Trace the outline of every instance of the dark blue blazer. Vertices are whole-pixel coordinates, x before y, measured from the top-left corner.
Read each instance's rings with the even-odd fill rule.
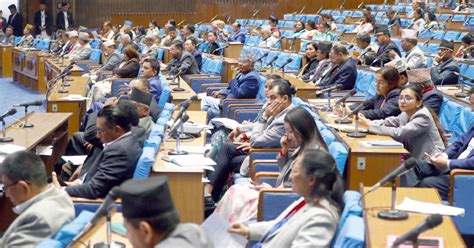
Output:
[[[251,99],[256,98],[258,91],[259,78],[259,74],[255,69],[245,74],[239,72],[236,77],[229,81],[229,87],[220,93],[225,94],[227,99]]]
[[[454,169],[458,168],[463,169],[469,169],[474,170],[474,150],[471,151],[468,156],[464,159],[457,159],[467,148],[471,140],[474,136],[474,125],[472,125],[470,130],[458,139],[452,144],[446,148],[444,152],[447,154],[450,160],[450,169]]]
[[[372,98],[368,101],[367,100],[366,106],[361,112],[366,118],[371,120],[384,119],[391,116],[398,116],[400,113],[398,102],[400,91],[401,90],[397,88],[390,91],[387,95],[386,100],[383,96],[377,95]],[[360,103],[356,103],[349,106],[351,110],[355,109]],[[383,101],[384,103],[382,107]]]
[[[439,115],[440,110],[443,102],[443,96],[441,92],[434,88],[434,89],[431,90],[424,93],[423,96],[423,105],[431,109],[437,114]]]
[[[202,56],[201,52],[197,49],[195,49],[192,53],[192,54],[194,57],[198,65],[199,70],[203,69],[202,68]]]
[[[228,40],[230,42],[239,42],[243,44],[245,43],[245,33],[242,31],[238,31],[240,32],[232,33]]]
[[[341,68],[337,69],[336,67],[331,68],[330,70],[321,81],[320,86],[324,88],[332,86],[338,84],[342,84],[343,86],[342,90],[349,90],[353,89],[356,81],[357,75],[357,70],[355,62],[350,58],[349,58],[339,66]]]
[[[431,80],[437,85],[453,84],[457,84],[458,83],[458,79],[459,77],[452,72],[458,72],[460,71],[458,63],[452,58],[444,62],[440,62],[437,66],[432,66],[431,69]]]

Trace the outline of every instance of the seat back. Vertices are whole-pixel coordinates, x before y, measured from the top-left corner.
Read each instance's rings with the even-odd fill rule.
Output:
[[[97,61],[97,63],[100,63],[101,59],[101,54],[102,54],[100,49],[92,49],[90,57],[90,61],[91,60]]]
[[[209,64],[208,74],[218,76],[216,75],[221,75],[222,73],[223,64],[223,60],[217,59],[210,59]]]
[[[113,79],[111,85],[111,92],[112,96],[117,96],[120,86],[127,84],[133,79],[130,78],[115,78],[117,79]]]
[[[94,39],[90,41],[90,45],[92,49],[100,49],[102,42],[100,39]]]
[[[157,150],[154,149],[154,147],[144,147],[141,155],[138,161],[134,172],[133,179],[135,179],[148,178],[151,172],[151,169],[155,161],[155,155]],[[159,144],[158,147],[159,149]]]
[[[264,76],[260,75],[259,78],[258,92],[256,98],[256,102],[264,102],[266,101],[265,90],[265,86],[266,78]]]
[[[268,192],[262,192],[260,196],[259,202],[261,202],[261,209],[258,210],[258,214],[262,217],[257,221],[268,221],[273,220],[279,216],[283,211],[295,201],[299,199],[300,197],[297,193]]]
[[[458,31],[446,31],[445,35],[444,35],[443,39],[450,40],[457,40],[459,38],[460,34]]]
[[[332,142],[329,146],[329,153],[332,155],[336,162],[337,168],[340,174],[343,175],[345,167],[348,157],[348,149],[342,143],[338,142]]]
[[[465,215],[453,217],[453,221],[454,221],[459,231],[463,235],[474,235],[474,221],[472,221],[474,217],[474,201],[472,201],[472,193],[474,189],[474,176],[470,175],[457,175],[454,177],[453,194],[453,206],[463,208],[465,209]]]

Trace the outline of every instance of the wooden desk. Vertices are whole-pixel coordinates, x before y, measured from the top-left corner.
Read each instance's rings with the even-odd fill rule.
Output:
[[[364,207],[364,218],[366,229],[366,247],[387,247],[387,235],[395,235],[399,236],[407,232],[426,219],[428,215],[416,213],[409,213],[409,217],[407,220],[395,221],[384,220],[376,217],[378,212],[382,210],[378,208],[382,206],[390,207],[391,201],[391,188],[386,187],[382,187],[366,195],[363,201]],[[442,224],[435,228],[422,233],[421,237],[425,236],[432,237],[442,237],[444,242],[444,247],[466,247],[450,216],[444,216]],[[431,188],[397,188],[397,204],[401,203],[406,196],[419,201],[442,204],[442,201],[437,191]],[[367,192],[369,188],[365,187],[362,191]]]
[[[30,51],[23,49],[14,47],[12,52],[13,62],[13,79],[26,87],[30,88],[30,89],[38,91],[37,76],[38,67],[37,58],[38,51]]]
[[[229,45],[228,47],[224,49],[224,57],[229,58],[235,59],[239,59],[241,51],[242,51],[244,44],[243,44],[239,42],[229,42],[228,45]]]
[[[291,73],[285,73],[284,76],[285,79],[289,80],[292,85],[297,89],[296,96],[301,98],[304,99],[314,98],[317,87],[310,83],[307,83],[302,80],[295,75]],[[270,70],[263,72],[263,74],[267,75],[271,74]],[[274,74],[278,74],[282,76],[282,74],[283,73],[274,71]]]
[[[90,243],[92,248],[96,243],[99,243],[107,241],[107,227],[105,217],[104,217],[90,230],[77,242],[70,247],[77,248],[82,248],[86,244]],[[132,247],[130,243],[127,238],[119,235],[115,233],[112,233],[112,241],[120,242],[126,245],[126,247]],[[121,213],[112,213],[112,223],[123,223],[124,221],[123,217]]]
[[[205,56],[209,57],[214,59],[223,60],[223,64],[221,78],[222,76],[221,83],[228,83],[233,77],[234,71],[237,69],[238,65],[238,58],[236,59],[230,58],[214,55],[209,54],[205,54]]]
[[[175,141],[166,139],[161,146],[152,169],[152,175],[163,175],[168,177],[168,183],[173,199],[174,204],[180,216],[181,222],[190,222],[200,224],[204,221],[204,186],[202,182],[203,173],[202,169],[181,168],[171,167],[166,167],[166,162],[161,160],[162,156],[166,155],[169,150],[173,150],[175,147]],[[191,120],[198,123],[206,123],[207,116],[206,112],[198,111],[188,111],[188,114]],[[183,141],[181,145],[188,146],[205,146],[205,131],[202,131],[201,137],[197,138],[190,142]]]
[[[66,93],[58,93],[61,88],[61,79],[57,82],[47,100],[47,112],[52,112],[73,113],[69,120],[69,137],[71,137],[74,133],[79,131],[81,120],[85,114],[86,108],[85,110],[86,104],[85,99],[77,100],[70,100],[66,98],[72,94],[79,95],[84,97],[86,96],[87,86],[89,79],[89,77],[74,76],[70,78],[74,80],[70,82],[71,86],[64,88],[70,92]]]
[[[60,156],[64,153],[68,140],[67,134],[68,130],[68,120],[71,115],[70,113],[30,113],[28,117],[28,121],[34,124],[34,127],[25,129],[17,127],[21,122],[16,122],[8,127],[6,132],[7,136],[15,139],[10,143],[25,147],[27,150],[34,151],[37,145],[53,145],[53,152],[51,156],[40,156],[45,164],[48,175],[53,171],[54,165],[58,160]],[[2,197],[0,200],[0,231],[4,232],[17,216],[12,211],[13,206],[8,198]]]
[[[187,83],[181,78],[180,79],[180,87],[186,90],[184,91],[172,91],[174,90],[172,89],[179,87],[176,85],[170,85],[170,89],[172,90],[171,94],[172,96],[172,103],[176,105],[186,100],[191,98],[192,96],[197,95]],[[200,111],[201,109],[201,99],[192,102],[188,109],[189,110],[196,111]]]
[[[6,77],[12,77],[13,75],[13,71],[12,62],[13,62],[12,58],[12,54],[13,46],[11,45],[0,45],[0,60],[1,76],[5,78]]]
[[[46,81],[48,81],[56,76],[65,68],[71,63],[68,59],[61,59],[57,57],[49,57],[45,59],[45,66],[50,68],[46,69],[45,67],[46,73],[45,71]],[[71,68],[71,72],[70,76],[81,76],[84,72],[84,70],[80,67],[78,65],[74,65],[72,69]]]
[[[471,105],[469,101],[469,96],[467,86],[463,91],[467,93],[467,97],[465,98],[460,98],[455,96],[456,93],[460,93],[461,91],[460,85],[452,85],[448,86],[438,87],[438,91],[439,89],[443,94],[443,96],[448,98],[448,99],[461,105],[465,107],[471,108]]]
[[[347,175],[347,188],[353,190],[357,190],[361,182],[365,185],[372,185],[378,182],[382,178],[400,165],[400,159],[401,155],[408,154],[407,150],[403,148],[377,149],[369,149],[360,147],[360,141],[371,141],[375,140],[382,141],[393,141],[392,137],[372,134],[368,134],[367,137],[358,139],[347,137],[346,133],[338,131],[334,131],[339,140],[346,144],[349,150],[349,154],[346,171]],[[334,124],[335,118],[328,115],[331,113],[321,112],[319,113],[321,118],[328,123]],[[358,165],[361,163],[365,163],[365,165]]]

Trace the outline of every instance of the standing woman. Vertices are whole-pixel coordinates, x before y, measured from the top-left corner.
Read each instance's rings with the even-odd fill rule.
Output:
[[[303,108],[298,107],[293,109],[288,112],[284,119],[284,123],[286,134],[281,138],[280,142],[282,149],[277,158],[280,172],[276,184],[276,188],[291,188],[292,186],[289,176],[295,162],[300,159],[303,152],[310,149],[316,149],[321,152],[329,150],[320,133],[313,118],[309,112]],[[251,185],[243,184],[235,184],[226,192],[216,209],[216,211],[230,222],[245,221],[256,219],[257,215],[258,200],[260,189],[267,189],[273,187],[266,183],[255,185],[253,181]],[[290,145],[298,148],[293,152],[289,154]]]
[[[424,154],[431,154],[435,151],[440,151],[444,150],[446,143],[443,130],[439,123],[437,115],[430,109],[423,106],[423,87],[418,84],[411,84],[403,87],[400,93],[399,100],[399,106],[402,113],[397,116],[389,117],[383,120],[369,121],[363,114],[359,114],[359,121],[362,127],[367,128],[370,133],[389,135],[397,141],[403,143],[404,147],[410,152],[411,157],[429,162],[429,157]]]
[[[391,116],[397,116],[400,114],[399,101],[399,96],[400,92],[399,85],[400,75],[397,69],[393,67],[383,67],[376,72],[376,95],[367,102],[361,112],[367,119],[371,120],[384,119]],[[360,104],[356,103],[346,107],[345,113],[348,114]],[[341,106],[337,105],[334,110],[338,115],[343,113]]]
[[[300,195],[300,199],[296,201],[285,210],[274,220],[255,223],[247,225],[237,222],[232,224],[229,231],[246,237],[251,240],[258,241],[255,247],[330,247],[336,232],[343,203],[342,197],[344,189],[341,177],[336,167],[335,161],[331,155],[324,151],[313,149],[303,151],[301,158],[296,161],[290,177],[293,184],[292,191]]]
[[[306,64],[302,69],[299,76],[302,80],[307,81],[310,79],[317,67],[319,61],[317,56],[317,52],[318,48],[316,42],[312,42],[307,44],[306,49]]]

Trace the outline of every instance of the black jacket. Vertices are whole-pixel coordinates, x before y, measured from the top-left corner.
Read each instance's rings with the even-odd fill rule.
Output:
[[[35,36],[41,33],[40,27],[41,25],[41,11],[37,11],[35,14],[34,18],[35,30]],[[51,35],[51,21],[50,16],[48,12],[46,12],[45,25],[46,29],[46,33],[49,35]]]
[[[399,49],[396,44],[392,41],[390,41],[385,47],[381,46],[379,46],[379,48],[376,54],[377,55],[376,59],[378,59],[374,64],[373,62],[373,66],[379,66],[379,67],[385,64],[390,62],[391,60],[388,54],[391,50],[395,51],[398,55],[399,56],[401,57],[401,53]]]
[[[17,13],[13,19],[13,15],[10,15],[8,19],[8,25],[6,26],[11,25],[13,28],[13,32],[14,36],[23,36],[23,18],[21,14],[19,13]]]
[[[112,188],[119,185],[128,179],[132,178],[136,167],[137,162],[142,152],[142,149],[137,140],[133,134],[128,134],[128,135],[120,137],[111,144],[103,149],[94,151],[100,153],[95,156],[88,156],[84,163],[81,173],[81,177],[85,176],[83,184],[65,187],[66,192],[71,196],[93,199],[101,198],[105,197]]]
[[[311,78],[315,71],[318,65],[319,61],[315,58],[313,59],[308,61],[307,64],[308,65],[305,65],[303,70],[302,72],[301,79],[305,81],[309,80]]]
[[[355,64],[356,62],[350,58],[338,66],[333,64],[332,67],[325,76],[324,76],[319,85],[324,88],[325,87],[329,87],[338,84],[342,84],[343,86],[342,90],[349,90],[353,89],[356,81],[357,75],[357,69]]]
[[[458,72],[460,71],[458,63],[452,58],[448,60],[444,62],[440,61],[441,62],[437,65],[433,65],[431,68],[431,80],[437,85],[453,84],[457,84],[458,82],[459,77],[452,72]]]
[[[398,116],[401,112],[399,108],[398,101],[399,95],[401,90],[397,88],[392,90],[387,94],[386,100],[383,96],[377,95],[367,101],[366,106],[361,112],[366,118],[371,120],[384,119],[391,116]],[[360,103],[356,103],[349,106],[351,110],[355,109]],[[384,103],[382,107],[383,101]]]
[[[63,11],[61,11],[57,13],[56,21],[56,25],[57,29],[60,29],[65,30],[65,20],[64,16]],[[74,21],[71,13],[69,12],[67,12],[67,16],[69,27],[70,28],[74,26]]]
[[[424,93],[423,94],[423,105],[428,108],[432,109],[435,113],[439,115],[440,109],[443,102],[443,96],[441,92],[434,88]]]

